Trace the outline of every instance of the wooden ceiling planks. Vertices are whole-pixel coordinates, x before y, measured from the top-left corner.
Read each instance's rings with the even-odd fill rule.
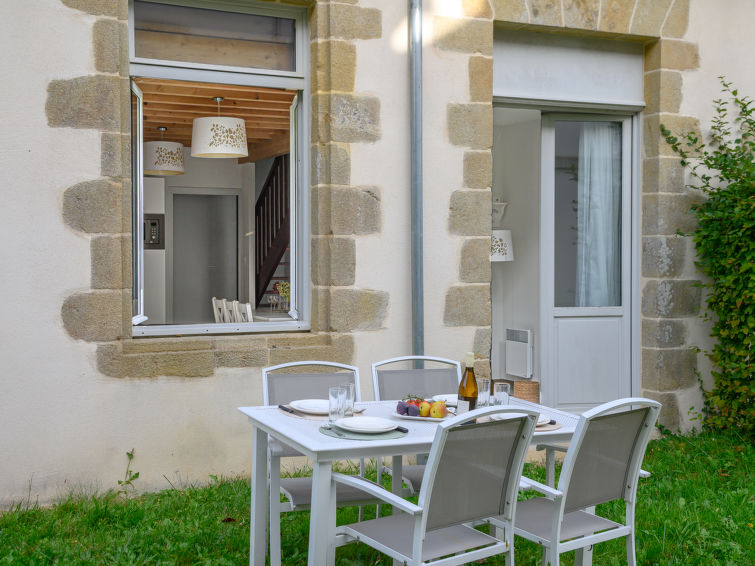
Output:
[[[212,97],[221,96],[225,99],[220,103],[220,115],[244,118],[250,146],[254,145],[256,154],[261,155],[265,144],[271,144],[271,151],[277,153],[282,145],[281,141],[289,136],[289,107],[297,92],[292,90],[171,80],[167,79],[135,78],[134,80],[143,92],[143,121],[144,141],[155,141],[161,139],[180,142],[187,146],[191,146],[191,134],[193,118],[217,115],[218,106]],[[169,128],[163,136],[157,129],[160,125]]]

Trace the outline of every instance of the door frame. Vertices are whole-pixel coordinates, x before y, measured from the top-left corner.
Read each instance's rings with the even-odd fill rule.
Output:
[[[549,226],[544,220],[546,213],[552,218],[554,204],[546,184],[553,182],[552,160],[546,158],[542,132],[546,120],[554,122],[558,119],[589,120],[620,120],[625,123],[621,133],[630,135],[630,140],[622,140],[623,154],[628,156],[630,162],[623,167],[623,173],[629,175],[629,182],[622,188],[630,193],[622,195],[622,209],[628,206],[629,226],[623,229],[623,235],[628,235],[629,245],[622,265],[630,267],[628,277],[622,268],[622,302],[629,301],[624,314],[628,318],[627,361],[630,365],[628,376],[629,382],[628,395],[639,396],[641,392],[641,360],[640,279],[641,269],[640,182],[641,114],[617,110],[607,113],[605,108],[595,108],[593,112],[582,107],[577,111],[560,108],[554,112],[550,112],[541,107],[540,196],[540,338],[539,342],[541,403],[554,407],[557,400],[552,357],[554,342],[552,321],[559,308],[554,306],[553,255],[542,253],[547,242],[552,243],[554,235],[552,222]],[[589,313],[590,307],[579,310]],[[577,315],[577,310],[572,308],[572,314]]]

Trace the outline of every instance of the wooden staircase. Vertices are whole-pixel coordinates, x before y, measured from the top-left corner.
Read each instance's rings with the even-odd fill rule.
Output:
[[[281,156],[276,157],[255,205],[255,232],[256,236],[255,251],[255,303],[258,308],[290,243],[290,214],[289,191],[290,174],[289,163],[289,153]]]

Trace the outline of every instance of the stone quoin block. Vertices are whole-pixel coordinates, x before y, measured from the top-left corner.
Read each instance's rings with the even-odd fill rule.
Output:
[[[602,0],[601,5],[601,12],[598,30],[614,33],[628,33],[635,2],[624,0]]]
[[[131,236],[102,236],[93,238],[90,243],[91,263],[91,288],[96,289],[120,289],[131,285]]]
[[[642,273],[643,277],[659,278],[679,276],[685,266],[687,243],[683,237],[674,236],[670,237],[644,237],[642,243]]]
[[[666,37],[680,38],[684,36],[687,30],[689,19],[689,0],[675,0],[669,11],[662,29],[662,35]]]
[[[673,157],[655,157],[643,160],[643,184],[642,188],[643,192],[680,193],[686,191],[684,175],[684,168],[681,164],[681,158]]]
[[[126,22],[110,19],[98,19],[93,25],[93,48],[95,60],[95,67],[97,71],[105,73],[118,73],[124,76],[128,76],[129,69],[128,50],[128,31]]]
[[[668,70],[657,70],[644,73],[644,98],[648,106],[660,112],[674,113],[679,111],[682,99],[682,77],[680,71]]]
[[[488,150],[482,150],[480,151],[467,151],[464,153],[463,168],[463,185],[465,188],[478,189],[489,189],[492,184],[492,152]]]
[[[670,391],[687,388],[696,383],[697,359],[697,352],[690,348],[658,349],[642,348],[642,387],[656,391]]]
[[[373,96],[362,96],[340,93],[320,94],[313,96],[313,102],[316,109],[316,114],[313,119],[318,139],[312,141],[326,142],[330,141],[343,142],[373,142],[381,138],[380,115],[380,99]]]
[[[687,335],[687,326],[685,320],[649,319],[642,319],[642,346],[650,348],[667,348],[680,347],[686,345]]]
[[[324,143],[312,145],[311,180],[312,184],[341,185],[350,185],[350,174],[351,166],[349,148],[348,144]]]
[[[338,40],[325,40],[311,43],[311,89],[313,93],[323,91],[335,91],[352,92],[354,88],[356,71],[356,47],[353,42]]]
[[[312,248],[312,257],[317,257],[317,263],[312,263],[312,282],[317,285],[330,286],[346,286],[353,285],[355,280],[356,246],[353,238],[314,237],[311,244]]]
[[[466,16],[476,18],[491,19],[493,16],[493,12],[491,8],[489,0],[462,0],[462,13]]]
[[[84,232],[95,233],[122,233],[123,202],[122,185],[105,179],[99,179],[94,181],[83,182],[66,189],[63,196],[63,217],[66,223],[73,228]]]
[[[564,26],[568,28],[575,29],[595,30],[598,26],[600,4],[600,0],[567,0],[563,2],[564,18]]]
[[[114,131],[121,131],[121,80],[118,76],[104,75],[94,75],[64,80],[54,80],[49,83],[47,89],[46,113],[49,127],[65,127]]]
[[[658,423],[671,431],[675,431],[679,430],[680,424],[680,414],[677,395],[673,393],[660,393],[643,389],[642,396],[661,403],[662,407],[658,419]]]
[[[630,28],[630,33],[638,35],[657,37],[661,36],[661,29],[672,0],[637,0]]]
[[[654,318],[673,318],[697,315],[701,302],[701,295],[700,280],[650,280],[645,285],[642,295],[642,312],[643,316]]]
[[[66,298],[61,309],[61,315],[65,329],[73,339],[89,341],[105,341],[119,339],[122,335],[122,317],[123,297],[121,291],[112,290],[99,292],[77,293]]]
[[[481,103],[465,104],[452,103],[447,106],[447,123],[449,139],[452,145],[469,147],[473,149],[490,149],[492,145],[492,104]]]
[[[127,11],[128,3],[124,0],[62,0],[63,4],[71,8],[76,9],[89,14],[105,16],[116,17],[124,20],[127,16]]]
[[[480,238],[469,238],[464,241],[461,252],[461,261],[459,279],[464,282],[471,283],[487,283],[491,281],[490,240],[489,236]]]
[[[456,191],[451,195],[449,215],[449,231],[453,234],[468,236],[489,236],[491,227],[491,197],[488,191],[465,191]]]
[[[650,71],[658,69],[685,70],[691,70],[699,67],[699,53],[697,44],[689,42],[670,39],[662,39],[646,46],[644,63],[645,71]]]
[[[472,56],[469,60],[468,72],[469,76],[470,101],[475,102],[481,102],[490,103],[492,99],[493,67],[493,61],[491,57],[479,56]]]
[[[488,56],[492,56],[493,38],[493,26],[492,21],[477,19],[447,17],[443,16],[434,16],[433,21],[433,45],[438,49],[472,54],[477,53]]]
[[[691,210],[691,205],[696,202],[700,202],[703,197],[695,193],[690,192],[678,194],[644,194],[642,198],[642,212],[643,234],[650,235],[675,235],[679,232],[686,234],[690,233],[697,227],[697,221]]]
[[[130,166],[131,141],[129,135],[116,133],[104,132],[101,137],[101,156],[100,160],[101,168],[101,175],[111,177],[130,177]]]
[[[529,14],[525,0],[492,0],[492,3],[495,15],[494,16],[495,20],[502,21],[520,23],[529,23]]]
[[[334,332],[342,332],[370,330],[377,330],[382,328],[387,314],[389,296],[387,292],[363,289],[343,288],[333,288],[330,292],[330,330]]]
[[[489,327],[477,329],[475,332],[473,349],[475,353],[483,357],[489,357],[491,349],[491,328]]]
[[[530,23],[534,24],[552,26],[563,26],[562,11],[562,4],[561,0],[529,0]]]
[[[336,38],[349,40],[360,39],[375,39],[382,37],[382,13],[379,9],[361,7],[344,3],[335,3],[323,4],[318,2],[311,21],[312,31],[312,36],[316,38]]]
[[[444,312],[444,324],[448,326],[490,326],[491,319],[490,284],[471,284],[451,287],[446,294]]]

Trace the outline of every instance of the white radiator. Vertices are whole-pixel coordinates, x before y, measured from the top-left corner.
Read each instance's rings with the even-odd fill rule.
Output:
[[[508,375],[530,379],[533,375],[533,340],[532,330],[506,329],[505,352],[505,370]]]

